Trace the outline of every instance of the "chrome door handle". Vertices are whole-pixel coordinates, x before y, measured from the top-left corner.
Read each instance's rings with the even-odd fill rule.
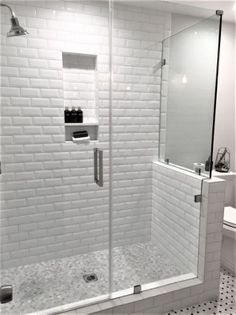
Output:
[[[103,187],[103,151],[97,148],[94,148],[94,181],[98,186]]]

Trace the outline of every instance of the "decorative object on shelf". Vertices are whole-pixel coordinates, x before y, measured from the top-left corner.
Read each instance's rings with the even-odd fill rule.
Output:
[[[83,123],[83,110],[82,112],[81,107],[78,107],[77,112],[77,122],[79,123]]]
[[[215,169],[216,171],[225,173],[229,171],[230,169],[230,152],[228,148],[226,147],[221,147],[223,148],[219,148],[217,154],[215,164]]]

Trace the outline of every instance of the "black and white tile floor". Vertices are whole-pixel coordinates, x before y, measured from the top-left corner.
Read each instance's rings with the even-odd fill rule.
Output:
[[[202,314],[209,315],[236,315],[236,279],[234,275],[225,269],[222,269],[221,274],[220,292],[218,300],[214,300],[197,305],[195,305],[181,309],[171,311],[165,314],[172,315],[176,314],[189,315],[198,315],[196,314],[204,315]]]

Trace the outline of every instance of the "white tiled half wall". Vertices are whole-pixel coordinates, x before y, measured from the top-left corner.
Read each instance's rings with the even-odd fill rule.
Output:
[[[1,237],[2,253],[1,260],[4,268],[108,248],[109,204],[108,186],[109,94],[109,53],[108,2],[98,1],[84,2],[42,1],[18,2],[7,1],[17,13],[20,23],[30,32],[27,37],[6,38],[10,26],[8,12],[1,9],[1,67],[2,167],[1,184],[2,194]],[[161,58],[161,47],[160,40],[167,36],[170,28],[170,15],[162,12],[115,4],[113,20],[113,169],[113,197],[114,202],[113,217],[114,244],[118,245],[151,240],[152,203],[152,160],[157,157],[159,116],[160,70],[154,71],[155,65],[159,63]],[[63,52],[97,55],[97,94],[96,105],[99,110],[99,142],[84,145],[65,142],[64,121],[64,99],[62,57]],[[93,149],[95,145],[104,150],[104,177],[105,183],[102,189],[94,184],[93,175]],[[86,114],[88,108],[84,108]]]
[[[198,258],[199,233],[200,215],[200,211],[201,203],[194,202],[194,196],[201,194],[201,186],[203,177],[197,175],[159,162],[153,162],[153,168],[152,219],[152,241],[162,246],[162,248],[172,254],[176,261],[183,269],[187,273],[193,273],[197,276]]]

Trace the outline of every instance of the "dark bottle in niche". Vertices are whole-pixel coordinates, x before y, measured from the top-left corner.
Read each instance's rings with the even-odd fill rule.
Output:
[[[78,107],[77,114],[77,122],[79,123],[83,123],[83,112],[80,107]]]
[[[64,113],[64,117],[65,123],[70,123],[71,121],[71,110],[70,112],[69,107],[65,107]]]
[[[72,107],[71,114],[70,122],[72,123],[76,123],[77,121],[77,112],[75,108],[76,107]]]

